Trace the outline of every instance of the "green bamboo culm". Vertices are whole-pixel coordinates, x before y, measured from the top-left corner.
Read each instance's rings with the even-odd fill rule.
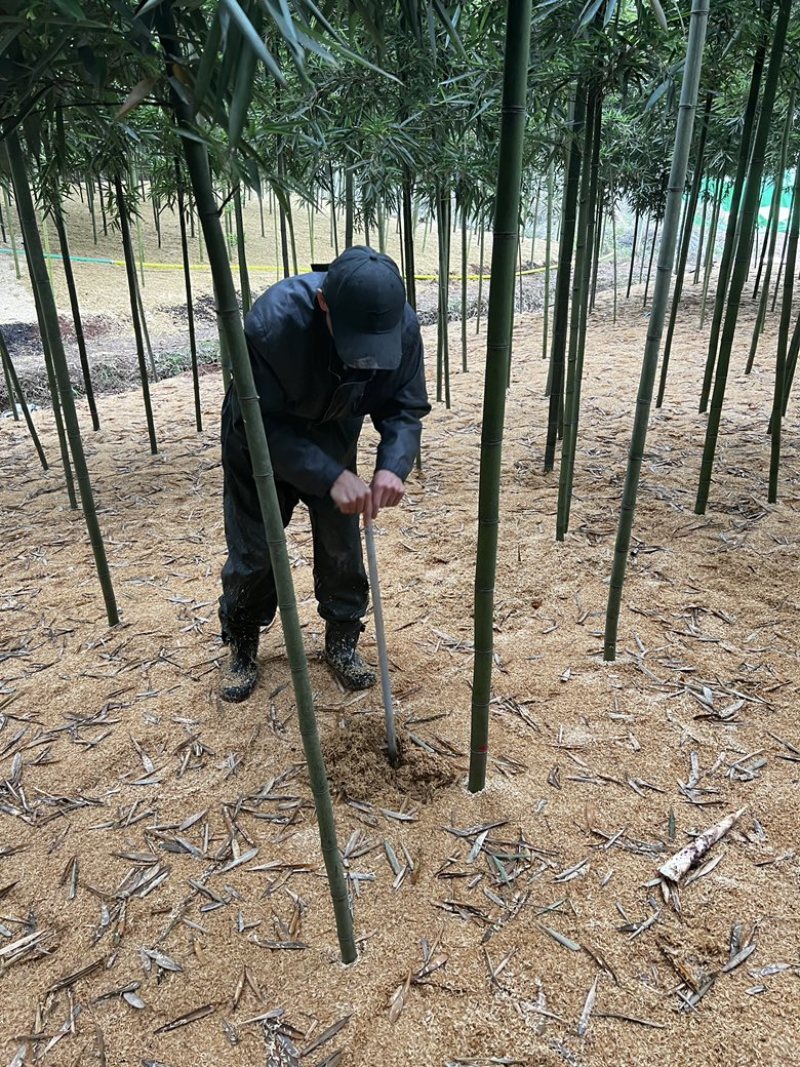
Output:
[[[15,396],[14,388],[9,370],[9,366],[10,358],[7,362],[5,358],[3,360],[3,372],[8,400],[14,421],[20,421],[20,416]],[[0,348],[4,347],[4,341],[0,340]]]
[[[14,265],[15,273],[17,280],[21,279],[21,272],[16,239],[14,231],[10,199],[8,189],[3,185],[4,200],[6,208],[8,231]]]
[[[199,379],[198,359],[193,301],[193,294],[186,224],[184,184],[180,159],[176,156],[175,163],[176,188],[184,281],[186,294],[187,324],[190,347],[196,426],[198,432],[202,431],[202,412]],[[263,208],[263,200],[259,193],[259,206]]]
[[[580,81],[576,88],[571,120],[572,134],[568,146],[568,158],[565,170],[559,251],[555,290],[549,376],[549,408],[544,460],[544,472],[553,471],[556,444],[563,414],[564,373],[569,320],[569,301],[572,263],[576,224],[581,166],[581,146],[586,115],[586,90]]]
[[[702,125],[699,135],[691,190],[686,209],[679,251],[677,269],[670,314],[663,354],[661,373],[656,403],[657,408],[662,407],[673,339],[676,326],[690,248],[693,225],[702,181],[705,149],[713,99],[713,93],[707,93]]]
[[[22,232],[32,271],[32,279],[39,292],[47,337],[59,389],[65,424],[83,511],[105,604],[109,625],[114,626],[120,621],[84,453],[65,353],[58,323],[58,314],[49,281],[40,237],[36,224],[35,210],[28,183],[23,152],[18,134],[15,130],[6,134],[6,142]]]
[[[264,524],[276,586],[282,627],[290,666],[301,734],[318,821],[321,850],[327,873],[343,963],[352,963],[357,957],[352,918],[340,851],[337,844],[333,807],[317,727],[307,661],[304,648],[284,531],[263,421],[217,206],[211,183],[207,150],[191,130],[191,113],[185,101],[172,90],[171,102],[182,136],[187,168],[204,234],[210,266],[213,274],[220,326],[224,333],[233,373],[233,384],[242,414],[262,520]],[[157,12],[162,29],[161,38],[170,78],[173,64],[181,59],[173,45],[176,35],[170,6],[167,1]]]
[[[794,195],[794,205],[791,219],[777,348],[775,381],[771,425],[771,450],[768,497],[769,503],[776,503],[778,494],[778,477],[780,464],[782,419],[784,407],[784,396],[787,386],[787,356],[793,299],[794,278],[797,260],[798,238],[800,234],[800,155],[795,162]]]
[[[604,655],[606,662],[615,660],[620,607],[638,489],[663,329],[666,314],[681,211],[681,204],[691,146],[709,9],[709,0],[693,0],[690,19],[686,58],[666,204],[655,286],[641,373],[633,430],[616,539],[606,616]]]
[[[559,475],[556,539],[562,542],[568,530],[580,408],[581,386],[589,304],[590,277],[594,244],[601,132],[602,128],[602,97],[600,92],[594,90],[590,93],[586,125],[579,199],[578,236],[575,253],[574,278],[571,314],[561,459]]]
[[[501,464],[510,335],[513,312],[515,259],[517,251],[519,209],[530,42],[531,0],[508,0],[507,11],[501,125],[491,267],[492,282],[489,299],[478,506],[478,527],[474,611],[475,629],[469,779],[469,790],[476,793],[485,787],[493,649],[494,596],[497,556]]]
[[[129,221],[121,175],[117,172],[114,176],[115,190],[130,302],[132,322],[134,333],[146,421],[151,453],[156,455],[158,450],[153,417],[139,309],[137,279],[130,232]]]
[[[15,392],[30,435],[43,469],[47,472],[49,468],[45,454],[32,419],[26,400],[3,335],[0,329],[0,358],[2,362],[8,385],[10,402],[14,405],[14,396]]]
[[[745,370],[746,376],[751,373],[757,351],[759,341],[765,322],[772,268],[777,240],[780,207],[783,190],[783,182],[788,160],[788,149],[794,114],[795,91],[791,90],[789,98],[781,148],[780,163],[774,177],[774,187],[770,207],[768,230],[765,234],[762,252],[762,261],[764,265],[763,282],[761,289],[751,345]],[[753,296],[755,298],[761,276],[760,267]]]
[[[713,268],[716,246],[718,225],[723,196],[724,181],[721,173],[716,184],[709,234],[707,243],[703,269],[704,278],[702,289],[700,320],[699,325],[701,330],[705,323],[710,276]]]
[[[468,257],[468,235],[466,206],[462,204],[461,223],[461,331],[462,357],[462,372],[468,372],[468,359],[467,350],[468,346],[467,327]]]
[[[551,281],[551,260],[553,217],[554,183],[554,165],[552,158],[548,164],[547,175],[547,205],[544,282],[544,290],[542,314],[542,358],[547,359],[549,330],[549,312]]]
[[[59,393],[59,387],[47,329],[42,299],[36,281],[38,275],[34,269],[30,251],[25,242],[21,216],[19,216],[21,227],[21,236],[32,289],[50,396],[69,505],[71,510],[78,510],[78,498],[76,493],[70,456],[69,445]]]
[[[99,429],[99,418],[94,395],[77,290],[73,273],[67,234],[61,204],[57,195],[54,199],[54,216],[71,307],[86,397],[94,431]]]
[[[240,187],[237,183],[234,193],[234,205],[236,228],[236,236],[240,281],[241,302],[243,314],[247,314],[252,306],[252,297],[246,258],[245,235]]]
[[[741,198],[748,166],[766,50],[769,16],[771,12],[771,0],[767,0],[766,10],[763,15],[765,28],[755,55],[748,97],[743,122],[739,157],[731,197],[722,256],[720,262],[711,331],[699,406],[701,414],[706,411],[711,390],[718,352],[720,334],[731,267],[735,254],[740,232],[739,223],[739,214]]]
[[[707,504],[731,353],[742,293],[748,275],[750,259],[749,235],[752,231],[760,197],[765,152],[779,79],[791,9],[792,0],[780,0],[771,51],[764,83],[764,91],[754,140],[752,157],[743,195],[740,217],[741,233],[732,269],[728,300],[717,360],[717,364],[695,508],[696,514],[704,514]]]

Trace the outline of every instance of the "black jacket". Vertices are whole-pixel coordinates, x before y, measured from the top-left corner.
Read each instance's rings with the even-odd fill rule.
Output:
[[[326,434],[318,432],[326,425],[351,423],[357,436],[361,418],[369,414],[381,438],[375,468],[389,470],[405,481],[419,450],[422,418],[430,411],[425,385],[422,341],[416,315],[407,303],[403,318],[401,362],[395,371],[353,371],[339,363],[325,317],[315,300],[325,276],[322,272],[292,277],[273,285],[255,302],[245,321],[245,331],[275,476],[308,494],[324,496],[345,468],[322,447]],[[237,429],[242,430],[240,412],[232,389],[225,401]]]

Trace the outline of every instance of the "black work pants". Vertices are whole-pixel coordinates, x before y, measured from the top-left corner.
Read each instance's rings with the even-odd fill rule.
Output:
[[[218,606],[223,635],[226,640],[245,629],[270,624],[277,610],[277,594],[246,441],[241,423],[235,426],[223,414],[222,451],[224,482],[223,506],[228,557],[222,569],[223,592]],[[314,556],[314,586],[320,616],[327,621],[356,622],[363,618],[367,610],[369,589],[362,556],[359,516],[341,514],[329,496],[304,495],[288,482],[276,479],[276,488],[284,526],[288,525],[299,500],[307,505],[311,520]],[[327,453],[352,471],[356,472],[356,451],[361,425],[360,418],[313,427],[314,438]]]

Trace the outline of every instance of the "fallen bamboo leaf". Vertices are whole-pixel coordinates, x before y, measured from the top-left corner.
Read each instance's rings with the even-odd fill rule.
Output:
[[[578,1023],[576,1032],[578,1037],[583,1037],[587,1032],[591,1016],[595,1003],[600,975],[597,975],[587,995],[581,1015]]]
[[[154,1034],[158,1034],[167,1033],[200,1020],[212,1014],[217,1010],[215,1004],[209,1004],[189,1012],[162,1026],[155,1030]]]

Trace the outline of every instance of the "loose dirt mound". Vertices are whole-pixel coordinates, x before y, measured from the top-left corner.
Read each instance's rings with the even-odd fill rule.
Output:
[[[357,800],[389,799],[395,796],[401,800],[431,801],[443,789],[453,784],[458,776],[458,770],[442,757],[421,748],[424,742],[412,740],[409,735],[398,732],[397,739],[400,764],[393,768],[388,762],[384,719],[364,714],[339,723],[335,733],[327,737],[323,750],[332,791],[339,796]]]

